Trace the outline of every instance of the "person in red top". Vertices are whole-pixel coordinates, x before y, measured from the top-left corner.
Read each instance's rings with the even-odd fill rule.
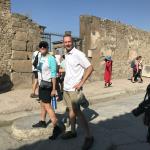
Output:
[[[105,87],[110,87],[112,83],[111,82],[112,68],[112,61],[113,63],[111,56],[107,56],[106,58],[105,56],[105,71],[104,75]]]

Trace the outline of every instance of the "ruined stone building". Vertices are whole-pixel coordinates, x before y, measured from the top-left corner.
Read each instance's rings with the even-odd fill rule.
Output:
[[[146,64],[146,73],[150,74],[150,70],[148,65],[150,64],[150,33],[145,31],[140,30],[131,26],[117,22],[109,20],[104,20],[100,18],[92,16],[88,16],[80,16],[80,39],[77,38],[77,46],[88,56],[94,67],[94,72],[91,80],[102,80],[103,78],[104,67],[101,63],[105,56],[111,55],[113,59],[113,78],[117,79],[122,78],[128,78],[131,72],[130,66],[129,62],[138,55],[142,55],[144,59],[144,64]],[[41,34],[43,34],[45,27],[41,26],[34,22],[29,18],[25,16],[19,14],[15,14],[11,12],[11,5],[10,0],[0,0],[0,89],[4,82],[11,81],[15,85],[23,84],[24,85],[31,86],[32,67],[31,60],[32,52],[36,50],[39,43],[41,39]],[[55,49],[63,47],[62,41],[58,41],[53,43]]]
[[[33,22],[32,20],[25,16],[18,14],[11,13],[11,7],[10,0],[0,0],[0,85],[1,85],[9,80],[11,80],[14,85],[22,84],[27,85],[31,85],[31,60],[32,52],[37,49],[38,44],[41,39],[41,33],[43,32],[44,28],[39,25],[38,24]]]
[[[95,70],[94,74],[92,78],[94,80],[98,80],[103,79],[104,65],[101,65],[101,61],[105,58],[103,57],[108,55],[112,56],[113,62],[113,78],[117,79],[122,78],[126,78],[131,77],[131,70],[129,62],[138,55],[139,55],[143,56],[145,67],[144,72],[143,72],[146,76],[150,74],[150,66],[149,68],[150,62],[150,33],[122,23],[109,20],[104,20],[98,17],[92,16],[88,16],[84,15],[86,16],[80,16],[80,37],[83,41],[82,49],[89,57],[90,58]]]

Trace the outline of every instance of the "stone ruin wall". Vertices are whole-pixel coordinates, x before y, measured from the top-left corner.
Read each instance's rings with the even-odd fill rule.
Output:
[[[27,17],[19,14],[12,14],[10,11],[10,0],[0,0],[0,52],[0,83],[4,82],[10,78],[10,79],[14,85],[18,85],[23,84],[21,85],[27,86],[31,85],[32,73],[32,69],[31,71],[32,66],[31,62],[32,52],[36,50],[41,39],[41,33],[44,32],[44,28],[37,24]],[[7,77],[6,79],[4,78]]]
[[[0,85],[7,80],[8,80],[10,73],[11,66],[10,62],[11,58],[11,45],[12,33],[11,22],[10,5],[9,1],[7,0],[4,1],[0,0]]]
[[[142,55],[144,59],[144,64],[150,64],[150,33],[135,28],[131,26],[127,25],[121,23],[108,20],[104,20],[100,18],[92,16],[80,16],[80,38],[83,39],[82,44],[82,49],[88,56],[88,50],[93,53],[91,58],[90,58],[95,70],[91,80],[103,80],[104,65],[100,64],[106,55],[112,55],[113,61],[113,78],[117,79],[120,78],[128,78],[131,72],[129,61],[136,57],[138,55]],[[14,85],[18,85],[22,84],[27,86],[31,85],[31,56],[33,51],[37,49],[37,45],[41,39],[41,33],[44,32],[44,28],[37,24],[27,17],[19,14],[12,14],[10,7],[10,0],[0,0],[0,87],[3,82],[8,80],[12,81]]]
[[[109,20],[104,20],[100,18],[93,16],[80,16],[80,36],[83,40],[82,50],[88,55],[92,53],[92,57],[90,58],[95,70],[93,76],[92,75],[92,80],[103,80],[104,67],[105,66],[101,63],[104,58],[104,56],[111,55],[113,59],[113,78],[116,79],[125,78],[129,78],[132,74],[129,62],[138,55],[139,55],[143,56],[144,62],[144,64],[150,64],[150,33],[145,31],[140,30],[131,26],[123,24],[122,23]]]
[[[12,23],[13,37],[11,51],[12,49],[11,64],[11,80],[12,80],[14,84],[19,84],[23,81],[26,81],[23,83],[31,83],[27,85],[29,85],[31,84],[32,74],[31,75],[32,70],[32,66],[31,62],[33,50],[34,51],[38,50],[38,45],[41,39],[41,32],[43,32],[42,28],[37,24],[32,22],[33,21],[24,16],[17,14],[13,14],[12,17]]]

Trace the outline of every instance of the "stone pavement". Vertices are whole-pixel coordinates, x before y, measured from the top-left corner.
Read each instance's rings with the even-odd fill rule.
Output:
[[[25,116],[31,115],[37,113],[40,108],[39,104],[36,100],[29,97],[30,93],[31,93],[31,89],[16,89],[9,92],[4,93],[0,94],[0,123],[1,125],[4,121],[6,123],[20,117]],[[89,100],[90,104],[93,104],[98,103],[104,101],[108,101],[108,100],[113,98],[114,99],[119,96],[122,95],[131,95],[135,93],[137,93],[141,91],[145,91],[146,88],[149,83],[150,79],[150,78],[144,78],[144,83],[131,83],[129,80],[125,79],[114,80],[113,83],[112,87],[108,88],[104,88],[104,84],[103,81],[97,81],[90,83],[85,84],[84,89],[85,94]],[[61,111],[65,109],[64,108],[62,102],[58,103],[59,112],[63,112]]]
[[[150,78],[144,78],[143,77],[144,81],[143,83],[131,83],[131,81],[126,79],[113,80],[112,85],[112,87],[108,88],[104,88],[104,83],[102,81],[98,81],[86,84],[84,87],[84,90],[86,95],[90,101],[91,103],[95,103],[104,100],[108,100],[110,97],[112,100],[112,96],[114,98],[124,94],[131,95],[135,93],[137,93],[141,91],[145,91],[145,90],[147,86],[150,82]]]
[[[96,140],[94,145],[93,150],[147,150],[150,148],[149,144],[145,143],[146,137],[146,127],[143,126],[141,117],[137,118],[133,117],[130,112],[134,108],[141,102],[144,96],[144,92],[146,88],[149,83],[149,79],[145,77],[143,85],[138,83],[133,84],[129,81],[124,79],[118,80],[113,81],[113,86],[109,88],[103,88],[103,82],[100,81],[92,83],[87,83],[84,89],[86,96],[90,99],[91,105],[89,109],[83,110],[87,117],[91,128]],[[47,138],[51,133],[52,129],[50,124],[49,128],[42,130],[33,130],[31,126],[34,122],[38,121],[39,107],[39,103],[34,99],[29,98],[30,89],[18,89],[13,91],[1,94],[0,97],[0,132],[2,135],[0,139],[1,150],[11,149],[24,150],[43,150],[41,149],[47,150],[50,148],[54,150],[62,149],[63,150],[77,150],[81,147],[83,140],[83,131],[78,127],[78,138],[72,140],[64,141],[60,139],[53,142],[48,141]],[[57,114],[61,115],[65,109],[61,101],[58,106]],[[7,140],[9,144],[5,144]],[[4,126],[9,125],[8,128]]]
[[[83,110],[86,115],[93,134],[95,138],[95,142],[91,150],[150,150],[150,145],[146,143],[146,133],[147,131],[145,127],[142,122],[142,117],[135,118],[131,113],[131,110],[135,108],[143,99],[145,92],[138,94],[130,96],[120,97],[114,100],[110,101],[105,101],[91,105],[90,108]],[[77,126],[78,137],[70,140],[64,141],[60,138],[55,141],[51,141],[47,140],[48,136],[51,134],[51,130],[49,130],[49,135],[42,135],[36,138],[31,137],[28,139],[16,140],[12,134],[13,127],[9,132],[10,134],[0,130],[1,135],[0,140],[1,150],[11,149],[12,150],[50,150],[48,149],[57,150],[80,150],[84,139],[83,135],[84,135],[83,131]],[[28,132],[32,131],[31,126],[32,122],[37,120],[37,115],[32,115],[32,116],[19,119],[12,124],[20,122],[20,124],[15,126],[21,127]],[[3,130],[9,131],[5,127]],[[5,146],[6,140],[7,138],[7,143]]]

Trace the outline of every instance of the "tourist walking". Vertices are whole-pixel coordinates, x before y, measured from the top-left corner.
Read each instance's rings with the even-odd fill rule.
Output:
[[[91,74],[93,70],[93,68],[92,66],[86,57],[84,53],[74,47],[73,46],[73,39],[71,35],[66,35],[63,37],[64,47],[66,48],[65,63],[65,70],[64,89],[64,101],[69,109],[69,115],[71,126],[71,131],[66,132],[62,137],[64,139],[75,138],[77,135],[75,126],[76,124],[76,117],[78,117],[80,122],[83,127],[83,128],[85,131],[85,139],[84,143],[82,147],[82,150],[87,150],[91,148],[93,144],[94,140],[93,136],[92,135],[87,121],[82,111],[81,111],[79,103],[80,99],[80,92],[85,82]]]
[[[133,83],[137,82],[138,66],[138,57],[136,57],[133,61],[132,59],[131,65],[132,71],[133,73],[131,79],[132,84]]]
[[[57,65],[57,71],[56,84],[57,96],[56,94],[57,101],[61,101],[63,98],[61,91],[61,86],[60,77],[61,75],[59,71],[61,63],[61,56],[59,50],[56,50],[55,54],[56,52],[55,57]]]
[[[105,87],[110,87],[112,83],[111,81],[112,71],[112,60],[111,56],[106,56],[104,62],[105,60],[105,71],[104,75]]]
[[[41,42],[40,42],[39,46],[41,54],[41,57],[38,64],[37,68],[39,71],[39,98],[41,101],[41,119],[38,123],[33,125],[34,129],[35,128],[41,127],[46,128],[47,125],[45,120],[46,118],[46,117],[47,112],[54,127],[52,136],[49,137],[49,139],[53,140],[57,138],[63,131],[65,128],[63,124],[61,122],[59,123],[54,111],[51,105],[51,100],[56,94],[56,61],[54,57],[48,54],[48,43],[44,41],[43,41]]]
[[[135,75],[135,80],[139,82],[139,83],[143,83],[142,74],[143,65],[142,56],[138,56],[137,61],[137,68],[138,66],[136,77]]]
[[[38,62],[41,56],[41,53],[39,51],[35,51],[34,53],[33,51],[32,60],[32,73],[33,71],[32,80],[32,92],[30,96],[32,98],[36,98],[39,96],[35,93],[37,92],[39,87],[38,80],[38,72],[37,68]]]

